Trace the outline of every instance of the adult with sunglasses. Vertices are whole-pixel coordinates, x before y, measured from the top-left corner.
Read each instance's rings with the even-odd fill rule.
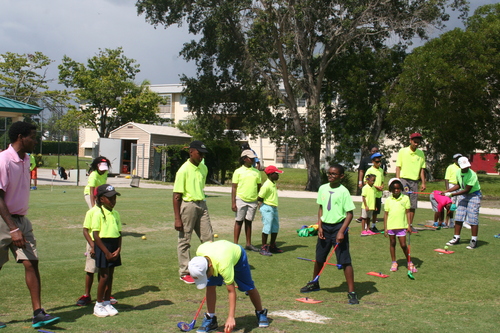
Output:
[[[367,168],[366,175],[376,175],[375,181],[373,186],[375,189],[375,209],[372,216],[372,225],[370,229],[373,232],[380,232],[376,227],[377,216],[381,211],[382,200],[384,185],[384,171],[381,166],[382,160],[382,154],[378,152],[371,155],[371,159],[373,164],[368,170]]]
[[[400,179],[403,185],[405,192],[419,192],[418,183],[419,177],[421,180],[420,191],[425,191],[426,187],[425,169],[426,167],[425,156],[422,150],[418,149],[422,142],[422,135],[419,133],[414,133],[410,135],[410,145],[399,150],[396,165],[396,178]],[[410,225],[412,225],[413,220],[416,208],[417,208],[418,196],[416,193],[409,194],[410,200],[410,211],[409,215],[410,221]],[[412,232],[416,233],[416,229],[412,229]]]

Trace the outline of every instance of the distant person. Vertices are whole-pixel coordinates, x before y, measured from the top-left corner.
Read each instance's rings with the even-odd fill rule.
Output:
[[[204,316],[203,321],[197,332],[208,332],[218,328],[218,324],[216,314],[216,304],[217,296],[216,287],[224,284],[228,292],[228,310],[227,318],[224,329],[225,332],[232,332],[236,325],[236,304],[237,300],[236,289],[236,284],[240,292],[245,292],[249,297],[255,309],[255,314],[257,318],[258,326],[262,328],[270,326],[267,316],[268,310],[263,308],[260,295],[253,281],[249,264],[246,252],[241,246],[224,240],[213,242],[207,242],[200,245],[196,251],[196,255],[189,263],[189,271],[195,282],[198,289],[202,289],[206,288],[206,302],[208,311]]]
[[[374,233],[378,233],[379,231],[376,226],[377,218],[381,212],[382,206],[382,199],[384,187],[384,181],[385,175],[384,171],[381,166],[382,160],[382,154],[377,152],[371,156],[373,166],[367,169],[366,173],[367,175],[372,174],[376,176],[373,186],[375,193],[375,208],[373,212],[372,221],[372,225],[367,227]]]
[[[407,232],[411,233],[412,231],[409,220],[410,210],[410,201],[408,196],[402,193],[404,188],[401,181],[396,178],[394,178],[389,181],[389,189],[392,194],[385,202],[384,208],[385,212],[384,221],[384,236],[390,238],[390,253],[392,261],[390,271],[394,272],[398,270],[398,264],[396,260],[396,237],[398,238],[400,246],[405,256],[406,260],[410,259],[408,255],[409,251],[406,242],[406,234]],[[413,273],[418,272],[414,265],[411,261],[407,261],[407,269]]]
[[[366,236],[375,235],[376,233],[370,230],[370,221],[372,217],[375,210],[376,190],[374,186],[375,181],[377,176],[373,174],[367,174],[365,178],[365,185],[362,190],[361,197],[362,195],[362,227],[361,236]]]
[[[410,145],[399,150],[399,151],[396,163],[396,178],[400,179],[405,192],[419,192],[418,180],[420,177],[421,181],[420,191],[424,191],[426,188],[425,170],[426,166],[425,156],[422,150],[418,149],[422,142],[422,135],[419,133],[414,133],[410,135]],[[411,207],[410,208],[409,223],[412,225],[415,213],[418,203],[418,194],[416,193],[409,194]],[[412,232],[417,232],[413,227]]]
[[[349,236],[347,232],[348,228],[353,217],[353,211],[355,207],[348,189],[340,183],[344,177],[344,167],[338,164],[335,164],[330,166],[327,172],[328,183],[321,186],[318,191],[317,204],[319,204],[318,213],[318,235],[316,247],[316,254],[313,272],[313,280],[309,281],[299,292],[306,293],[320,290],[319,282],[314,280],[321,270],[331,250],[336,244],[340,244],[335,251],[337,262],[343,268],[348,290],[348,304],[359,304],[358,296],[354,290],[354,275],[349,247]]]
[[[276,183],[279,179],[279,175],[284,172],[273,165],[266,167],[264,171],[268,178],[260,189],[258,195],[258,201],[259,203],[263,226],[262,233],[262,246],[260,250],[260,255],[272,256],[272,253],[281,253],[284,251],[277,247],[276,241],[279,229],[278,200],[278,193]],[[268,242],[268,236],[271,235],[269,245]]]
[[[253,166],[254,167],[258,170],[260,171],[262,166],[261,165],[260,160],[258,157],[257,153],[252,149],[250,147],[248,143],[246,143],[241,146],[242,153],[245,150],[251,150],[255,156]]]
[[[30,160],[27,153],[32,153],[37,142],[36,137],[36,125],[19,121],[12,124],[8,132],[9,138],[11,143],[8,148],[0,153],[0,214],[2,222],[0,226],[0,270],[9,259],[9,251],[13,252],[16,262],[23,264],[25,272],[25,282],[30,293],[33,312],[32,327],[37,328],[57,323],[61,319],[45,312],[41,304],[41,280],[38,265],[39,261],[37,253],[35,237],[33,233],[33,227],[30,221],[26,216],[29,208],[30,182]],[[2,290],[6,293],[9,287],[3,284]],[[21,306],[21,302],[17,298],[16,302]],[[6,327],[5,323],[0,323],[0,326]]]
[[[189,158],[178,170],[175,177],[173,192],[174,227],[178,232],[177,256],[178,256],[180,280],[188,284],[192,284],[195,282],[189,273],[188,265],[191,258],[190,251],[192,234],[194,231],[202,243],[209,241],[213,241],[213,232],[206,202],[206,197],[204,191],[208,169],[203,160],[205,155],[208,151],[204,143],[200,141],[192,141],[189,147]]]
[[[231,203],[232,211],[236,213],[234,228],[234,243],[238,245],[239,237],[244,224],[246,243],[245,249],[257,252],[261,250],[251,244],[252,230],[252,224],[258,205],[257,199],[261,184],[261,173],[253,166],[256,155],[250,150],[245,150],[241,153],[240,162],[241,166],[234,171],[232,178]]]
[[[453,213],[456,209],[456,205],[453,204],[452,199],[442,194],[442,192],[435,190],[430,195],[430,200],[432,208],[434,212],[434,221],[433,226],[439,229],[448,227],[444,221],[444,215],[445,208],[447,212],[447,216]]]
[[[99,186],[96,191],[97,197],[96,205],[99,207],[99,211],[92,215],[92,229],[94,241],[95,257],[95,264],[99,271],[99,280],[96,303],[94,307],[94,315],[98,317],[117,316],[118,312],[111,303],[111,297],[115,267],[121,266],[122,233],[121,235],[122,225],[119,213],[114,208],[116,204],[116,198],[121,195],[116,191],[114,187],[108,184],[104,184]]]
[[[84,194],[85,200],[90,210],[95,204],[95,193],[94,193],[98,186],[106,184],[109,170],[111,166],[111,162],[107,158],[103,156],[99,156],[93,160],[88,171],[89,175],[87,185],[84,190]]]
[[[34,153],[30,153],[32,154],[28,154],[30,158],[30,189],[33,190],[37,190],[37,165],[35,155]],[[33,181],[33,186],[31,186],[31,181]]]
[[[470,169],[471,165],[467,157],[462,156],[458,160],[458,164],[460,169],[457,173],[458,184],[444,192],[447,196],[451,197],[458,196],[458,202],[455,220],[454,235],[453,239],[448,242],[447,245],[458,245],[460,242],[460,235],[463,223],[466,219],[471,226],[471,240],[467,249],[475,249],[477,246],[477,242],[479,218],[479,211],[481,204],[482,195],[480,186],[477,175],[474,171]]]
[[[453,157],[454,162],[447,167],[445,174],[445,180],[444,178],[445,185],[445,189],[451,188],[458,184],[457,176],[457,171],[461,169],[458,165],[458,159],[463,155],[457,152]],[[454,221],[453,212],[449,212],[446,216],[446,220],[445,224],[452,228],[454,227]],[[457,203],[457,198],[456,196],[452,198],[452,203],[456,205]],[[470,226],[465,220],[463,226],[470,229]]]
[[[364,180],[365,178],[366,172],[372,165],[373,167],[372,155],[376,153],[379,153],[379,148],[377,145],[373,145],[369,147],[368,155],[363,158],[360,162],[358,169],[358,191],[362,189],[365,184]],[[385,163],[381,163],[381,166],[384,171],[384,177],[387,171]],[[359,223],[363,222],[362,221],[362,218],[360,214],[360,217],[355,220]],[[361,193],[359,192],[358,192],[358,196]]]

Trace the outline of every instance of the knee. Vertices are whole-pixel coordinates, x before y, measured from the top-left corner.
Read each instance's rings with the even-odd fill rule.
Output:
[[[241,226],[243,223],[243,221],[237,221],[236,219],[235,223],[236,225]]]

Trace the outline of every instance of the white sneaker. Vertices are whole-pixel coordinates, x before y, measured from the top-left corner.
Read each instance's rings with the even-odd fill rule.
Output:
[[[106,317],[110,315],[106,309],[104,305],[95,303],[97,304],[95,305],[94,309],[94,313],[93,314],[98,317]]]
[[[465,227],[467,229],[471,229],[471,225],[469,223],[465,221],[464,223],[463,221],[463,227]]]
[[[105,309],[109,315],[109,316],[113,316],[118,314],[118,311],[110,304],[108,304],[104,306]]]

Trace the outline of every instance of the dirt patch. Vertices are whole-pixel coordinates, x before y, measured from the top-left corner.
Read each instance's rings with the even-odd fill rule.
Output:
[[[322,316],[313,311],[308,310],[294,311],[284,310],[282,311],[278,311],[270,312],[268,316],[275,316],[284,317],[293,320],[314,323],[323,324],[327,324],[327,320],[333,319],[331,318]]]

